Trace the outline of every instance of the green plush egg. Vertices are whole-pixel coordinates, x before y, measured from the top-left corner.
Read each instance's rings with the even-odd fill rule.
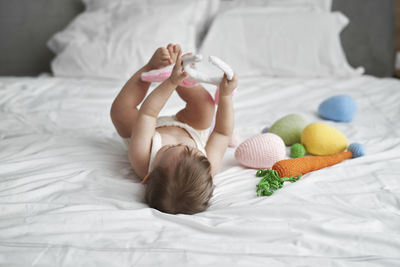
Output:
[[[306,154],[306,150],[304,146],[301,144],[297,143],[291,146],[290,155],[293,158],[297,158],[302,157]]]
[[[280,119],[273,124],[270,129],[269,132],[277,135],[281,137],[286,145],[289,146],[296,143],[300,143],[301,137],[302,132],[308,123],[307,120],[300,115],[296,114],[290,114]]]
[[[344,134],[332,126],[326,124],[324,123],[317,122],[309,124],[305,128],[301,136],[301,142],[305,147],[308,153],[315,155],[330,155],[338,153],[344,151],[348,146],[348,141]]]

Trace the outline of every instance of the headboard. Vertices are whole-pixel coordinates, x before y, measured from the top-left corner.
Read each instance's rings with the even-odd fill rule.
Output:
[[[50,72],[50,61],[54,56],[46,46],[47,40],[56,32],[62,29],[78,14],[83,11],[84,7],[80,0],[20,0],[16,1],[0,0],[0,75],[13,75],[17,76],[28,75],[37,75],[43,72]],[[350,24],[342,33],[342,43],[350,64],[354,66],[365,66],[367,74],[375,75],[380,77],[387,76],[393,76],[394,68],[394,5],[393,0],[333,0],[333,10],[339,10],[350,18]]]

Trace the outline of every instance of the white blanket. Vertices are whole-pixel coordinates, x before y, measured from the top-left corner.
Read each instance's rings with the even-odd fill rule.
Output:
[[[220,172],[215,178],[216,187],[208,211],[194,215],[168,215],[147,207],[143,200],[144,189],[130,167],[125,146],[116,133],[109,118],[110,105],[123,83],[101,81],[52,78],[0,78],[0,266],[7,266],[216,266],[378,266],[400,266],[400,81],[393,79],[380,79],[364,76],[348,80],[325,80],[276,79],[259,77],[242,79],[235,100],[235,131],[243,140],[258,133],[284,115],[295,113],[305,116],[310,122],[323,120],[317,116],[318,105],[327,97],[338,94],[348,94],[355,99],[359,110],[351,123],[325,122],[342,131],[350,141],[364,143],[367,153],[365,157],[354,159],[305,175],[296,183],[288,184],[270,197],[256,197],[257,171],[240,167],[233,157],[234,149],[228,149]],[[175,93],[162,114],[173,114],[184,105]]]

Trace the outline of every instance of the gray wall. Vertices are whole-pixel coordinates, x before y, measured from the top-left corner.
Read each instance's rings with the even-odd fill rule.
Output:
[[[46,48],[46,42],[52,34],[64,28],[72,18],[82,11],[84,7],[79,0],[0,0],[0,75],[34,75],[50,71],[49,63],[54,55]],[[393,17],[394,9],[393,0],[333,0],[333,9],[342,11],[351,19],[351,23],[342,34],[342,43],[351,66],[364,66],[369,74],[380,76],[392,76],[394,61],[394,21]]]
[[[342,44],[349,62],[353,66],[364,66],[366,69],[366,73],[378,76],[393,76],[394,72],[394,34],[395,30],[394,9],[394,0],[333,0],[333,10],[339,10],[349,17],[351,21],[347,28],[343,31],[341,36]]]
[[[50,62],[53,56],[52,52],[46,47],[46,42],[52,34],[64,28],[79,12],[83,11],[84,7],[80,0],[0,0],[0,75],[15,75],[19,76],[28,75],[36,75],[42,72],[50,72]]]

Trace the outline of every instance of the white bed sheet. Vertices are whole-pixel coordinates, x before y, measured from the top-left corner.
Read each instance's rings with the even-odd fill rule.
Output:
[[[351,123],[326,122],[341,130],[351,141],[365,144],[367,153],[365,157],[345,161],[338,165],[305,175],[300,181],[287,185],[270,197],[257,197],[255,170],[241,168],[233,157],[234,149],[229,149],[225,156],[221,172],[215,177],[215,191],[208,211],[194,215],[170,215],[148,208],[143,200],[144,189],[130,168],[126,148],[115,132],[109,117],[109,108],[122,83],[102,81],[53,78],[0,78],[0,266],[211,266],[216,264],[228,266],[400,266],[400,81],[364,76],[348,80],[312,80],[265,78],[261,77],[242,79],[235,101],[235,131],[243,140],[258,133],[284,115],[297,112],[312,121],[323,121],[316,114],[319,103],[329,96],[344,93],[353,96],[358,106],[357,115]],[[162,114],[175,113],[183,105],[175,93]]]

